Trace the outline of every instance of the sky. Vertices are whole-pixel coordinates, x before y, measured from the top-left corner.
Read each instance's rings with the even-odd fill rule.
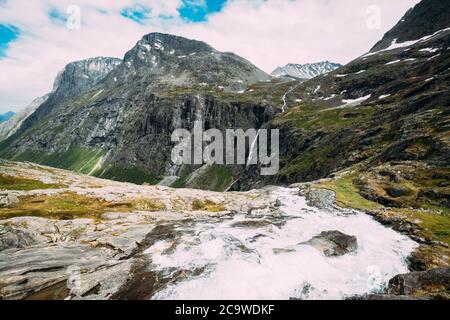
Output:
[[[21,110],[34,99],[51,91],[55,75],[69,62],[99,56],[123,57],[143,35],[152,32],[164,32],[204,41],[221,51],[233,52],[247,59],[263,70],[269,73],[277,67],[292,63],[305,63],[327,60],[344,64],[365,53],[391,28],[397,23],[407,10],[417,4],[418,0],[200,0],[5,0],[0,0],[0,113]]]

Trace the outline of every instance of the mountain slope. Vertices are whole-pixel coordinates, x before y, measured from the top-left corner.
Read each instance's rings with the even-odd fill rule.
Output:
[[[450,175],[450,116],[449,112],[450,54],[448,47],[450,40],[450,29],[435,33],[434,30],[443,27],[437,19],[431,35],[417,42],[407,42],[401,46],[369,53],[330,73],[299,84],[288,94],[286,112],[277,116],[269,125],[281,129],[284,143],[281,147],[281,170],[278,176],[262,179],[253,172],[249,172],[234,185],[234,189],[246,189],[269,184],[287,184],[306,180],[310,181],[326,177],[344,169],[354,173],[349,185],[368,199],[390,206],[426,208],[433,205],[448,211],[450,191],[448,183],[441,180]],[[421,6],[407,14],[414,21],[420,21]],[[450,21],[444,27],[450,27]]]
[[[276,68],[271,74],[272,76],[277,77],[287,76],[299,79],[311,79],[320,75],[325,74],[343,66],[339,64],[326,61],[322,62],[303,64],[288,64],[285,66]]]
[[[195,120],[204,120],[205,126],[222,129],[259,127],[273,117],[277,110],[270,101],[271,91],[265,89],[271,77],[244,59],[230,53],[221,53],[204,43],[175,36],[155,33],[143,37],[125,56],[123,62],[116,66],[102,79],[87,86],[76,80],[86,68],[78,63],[67,69],[57,81],[58,87],[38,109],[24,121],[19,131],[2,144],[2,155],[11,159],[32,161],[74,170],[103,177],[136,182],[156,183],[167,175],[178,176],[184,186],[187,177],[199,168],[195,166],[172,167],[170,158],[172,146],[171,135],[174,130],[182,127],[191,130]],[[213,189],[225,189],[232,181],[233,171],[238,169],[227,168],[223,173],[223,179],[207,187]],[[248,88],[249,94],[243,94]],[[262,89],[267,95],[261,94]]]
[[[25,109],[18,112],[12,117],[6,121],[0,124],[0,140],[4,140],[14,134],[20,127],[25,119],[29,116],[43,103],[47,100],[49,95],[45,95],[45,96],[34,99]]]
[[[413,8],[411,8],[397,24],[388,32],[384,36],[370,51],[373,52],[385,49],[392,45],[394,43],[404,43],[404,42],[417,40],[449,27],[450,15],[450,6],[448,1],[436,0],[423,0]]]

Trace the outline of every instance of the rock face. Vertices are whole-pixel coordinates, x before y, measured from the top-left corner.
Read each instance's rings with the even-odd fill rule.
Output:
[[[36,99],[32,101],[30,105],[23,110],[14,115],[11,119],[0,124],[0,140],[3,140],[11,136],[21,128],[23,123],[28,121],[25,125],[26,128],[33,125],[36,121],[50,112],[49,107],[44,105],[50,97],[52,105],[67,98],[81,94],[92,88],[102,80],[117,66],[121,63],[121,60],[116,58],[98,57],[70,63],[62,70],[58,74],[54,82],[52,92]],[[42,113],[34,115],[35,111],[44,104]],[[32,115],[30,120],[27,119]]]
[[[305,64],[288,64],[285,66],[276,68],[271,74],[272,76],[277,77],[292,77],[298,79],[311,79],[323,74],[333,71],[337,69],[343,65],[326,61],[322,62],[311,63]]]
[[[389,281],[388,294],[397,295],[420,296],[426,294],[427,296],[437,298],[437,297],[450,298],[450,268],[439,268],[426,271],[416,272],[406,274],[398,275]]]
[[[11,194],[6,194],[8,195],[0,195],[0,208],[6,208],[19,203],[20,201],[15,195]]]
[[[382,40],[375,45],[372,49],[371,52],[382,50],[387,48],[394,43],[403,43],[407,41],[412,41],[420,39],[426,36],[431,35],[439,30],[447,28],[450,20],[450,9],[447,2],[439,0],[424,0],[409,10],[393,29],[386,33]]]
[[[211,85],[237,91],[243,90],[248,85],[260,81],[269,80],[271,77],[246,60],[232,53],[226,53],[220,52],[203,42],[161,33],[150,33],[142,38],[131,50],[126,53],[123,64],[109,78],[117,77],[118,81],[130,79],[141,81],[145,78],[151,78],[154,87],[171,86],[182,87],[195,85]]]
[[[418,163],[428,165],[433,172],[441,174],[449,167],[450,146],[447,135],[449,129],[448,90],[450,52],[447,48],[450,37],[446,15],[448,8],[439,1],[424,0],[407,14],[408,30],[415,30],[426,24],[429,37],[381,52],[373,51],[336,70],[303,82],[272,79],[247,61],[232,54],[219,52],[203,42],[157,33],[146,35],[125,56],[124,60],[107,74],[105,78],[82,93],[67,97],[58,89],[30,116],[23,122],[15,137],[3,143],[0,149],[0,156],[57,166],[101,177],[133,182],[155,184],[162,181],[166,184],[216,190],[247,190],[272,184],[283,185],[324,178],[337,171],[359,164],[363,165],[361,170],[385,164],[400,164],[411,169]],[[191,130],[195,121],[204,121],[204,129],[263,128],[280,129],[280,172],[274,176],[261,176],[259,166],[213,166],[202,169],[198,166],[172,166],[170,136],[174,129],[183,128]],[[446,183],[436,176],[429,187],[429,179],[413,178],[406,183],[419,184],[423,192],[415,194],[415,188],[399,185],[383,185],[383,195],[376,198],[391,204],[410,203],[422,198],[432,204],[447,205],[445,184],[434,193],[435,185]],[[401,39],[399,31],[392,30],[392,35],[405,42],[423,35],[416,34]],[[75,93],[69,71],[66,88]],[[438,18],[432,19],[425,13],[430,6],[437,9],[430,10]]]
[[[8,120],[0,124],[0,140],[4,140],[14,134],[20,127],[24,120],[30,116],[36,109],[48,99],[49,95],[48,94],[44,96],[37,98],[31,102],[31,104],[27,106],[24,110],[20,111]]]
[[[447,105],[450,53],[447,49],[450,38],[450,19],[440,17],[448,12],[448,6],[441,1],[427,1],[422,2],[407,14],[412,19],[411,30],[421,29],[423,25],[430,26],[424,35],[433,35],[416,42],[407,42],[411,39],[421,39],[422,35],[412,36],[401,46],[382,51],[374,51],[360,57],[337,70],[301,83],[289,83],[293,89],[286,97],[288,112],[278,116],[266,126],[279,129],[284,142],[280,145],[281,169],[276,177],[261,177],[250,171],[245,173],[233,187],[235,191],[271,184],[290,184],[302,181],[312,181],[327,177],[332,173],[363,163],[362,172],[383,164],[391,164],[409,172],[417,166],[427,165],[433,173],[448,172],[450,144],[446,136],[449,130],[449,109],[441,106]],[[431,180],[434,188],[441,184],[440,190],[433,201],[431,189],[417,195],[398,184],[381,198],[390,203],[413,203],[417,196],[430,199],[432,203],[445,203],[445,185],[435,176],[424,179],[416,175],[409,175],[411,179],[403,179],[408,183],[416,184],[425,189]],[[424,14],[423,8],[436,5],[430,12],[441,11],[436,19]]]
[[[122,59],[107,57],[98,57],[69,63],[63,70],[59,72],[55,80],[53,91],[58,91],[59,95],[74,96],[85,92],[89,90],[101,81],[113,70],[122,63]]]
[[[20,159],[66,168],[102,177],[141,183],[146,182],[154,184],[167,176],[173,176],[188,182],[187,176],[199,168],[195,166],[173,167],[171,163],[171,150],[175,144],[170,141],[173,130],[183,128],[191,131],[195,121],[204,121],[204,129],[215,128],[221,130],[237,128],[241,129],[258,128],[274,117],[277,111],[272,104],[257,102],[247,98],[241,100],[239,92],[258,81],[269,80],[270,76],[237,55],[217,51],[205,43],[165,34],[153,33],[143,37],[126,55],[122,63],[119,59],[99,58],[69,64],[57,78],[54,91],[45,103],[41,104],[37,110],[23,122],[14,139],[10,139],[3,148],[3,156],[8,157],[12,155]],[[224,169],[224,181],[216,182],[223,189],[233,182],[231,169]],[[42,157],[42,152],[50,155]],[[30,129],[35,133],[29,136]]]
[[[309,240],[303,244],[311,245],[312,246],[320,251],[325,255],[329,257],[336,256],[340,256],[356,251],[358,247],[356,237],[347,235],[339,231],[325,231]]]
[[[32,236],[30,233],[24,230],[16,229],[6,226],[0,225],[0,251],[16,248],[24,248],[34,244],[36,240]]]

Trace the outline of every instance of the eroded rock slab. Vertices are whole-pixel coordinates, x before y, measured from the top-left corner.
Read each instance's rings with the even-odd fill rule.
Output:
[[[314,237],[306,242],[302,243],[303,244],[310,245],[322,252],[325,255],[329,257],[336,256],[340,256],[356,251],[358,247],[357,240],[355,236],[347,235],[339,231],[325,231]]]
[[[422,296],[425,292],[427,296],[439,297],[438,296],[445,298],[450,299],[450,268],[438,268],[431,270],[398,275],[389,281],[388,294],[395,295]]]

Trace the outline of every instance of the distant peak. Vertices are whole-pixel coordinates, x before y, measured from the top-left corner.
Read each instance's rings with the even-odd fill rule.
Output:
[[[277,77],[282,77],[284,76],[297,78],[302,79],[310,79],[326,73],[330,72],[342,66],[341,64],[329,62],[328,60],[319,62],[300,64],[290,63],[283,67],[279,67],[274,70],[270,75]]]

